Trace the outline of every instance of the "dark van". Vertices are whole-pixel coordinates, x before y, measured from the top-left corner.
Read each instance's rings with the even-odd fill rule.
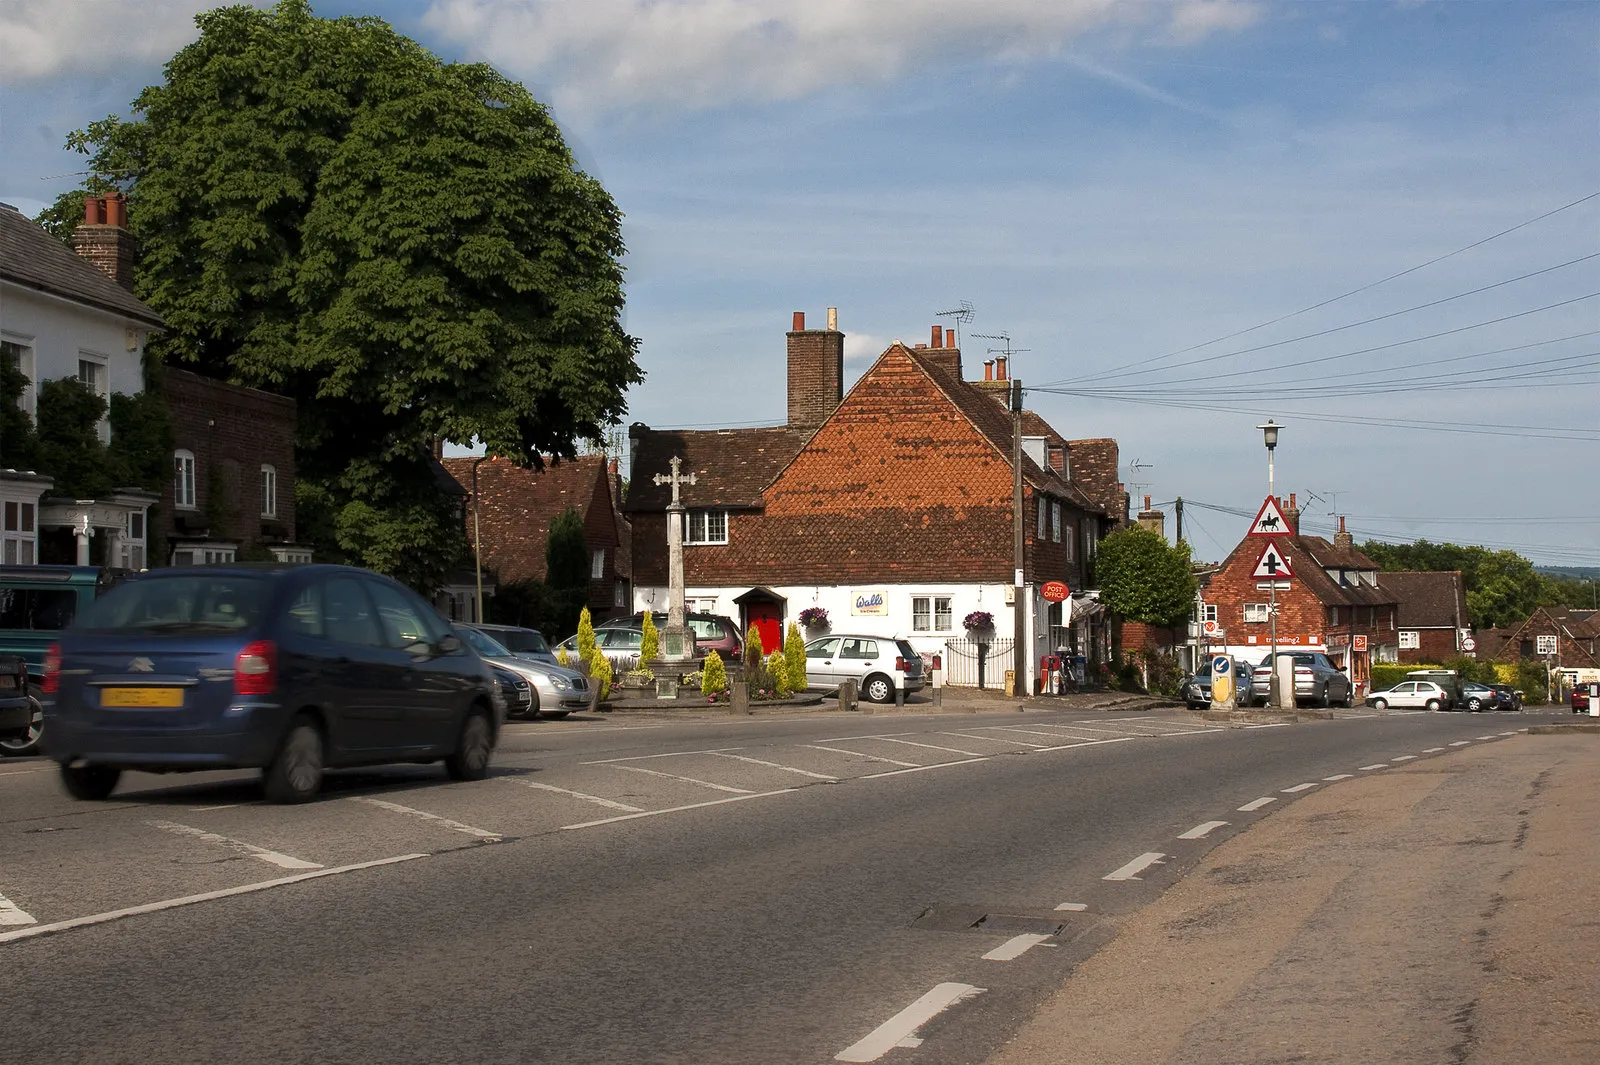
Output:
[[[117,581],[113,571],[89,566],[40,565],[0,565],[0,655],[16,655],[26,663],[29,712],[25,726],[19,729],[0,729],[0,756],[31,755],[38,750],[43,721],[42,707],[36,695],[43,673],[46,650],[86,606]]]
[[[500,690],[489,668],[417,594],[392,580],[364,570],[335,566],[210,566],[158,570],[131,578],[94,601],[47,652],[41,691],[45,714],[44,752],[59,763],[64,786],[77,799],[105,799],[125,770],[170,771],[260,768],[269,800],[298,803],[316,797],[325,768],[390,762],[442,760],[456,780],[484,777],[505,712]]]

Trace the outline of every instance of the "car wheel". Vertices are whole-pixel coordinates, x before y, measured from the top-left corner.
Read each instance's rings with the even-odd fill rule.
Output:
[[[315,798],[321,789],[324,765],[323,735],[312,718],[302,714],[293,719],[272,761],[263,771],[263,790],[269,803],[294,804],[308,802]]]
[[[1388,708],[1388,704],[1386,700],[1382,698],[1377,698],[1372,701],[1373,708],[1379,710],[1385,710]]]
[[[43,729],[43,708],[38,699],[30,694],[29,698],[31,715],[28,731],[24,736],[9,738],[0,741],[0,756],[15,757],[29,756],[38,753],[40,739]]]
[[[1483,709],[1481,699],[1475,697],[1468,700],[1468,708],[1469,712],[1479,712]]]
[[[569,715],[570,711],[545,711],[541,716],[546,719],[555,720],[566,719]]]
[[[861,690],[861,695],[869,701],[879,703],[888,703],[893,701],[895,689],[889,678],[881,674],[875,674],[868,677],[863,683]]]
[[[1430,699],[1425,703],[1425,708],[1431,712],[1439,712],[1442,708],[1442,704],[1440,700],[1436,699]]]
[[[468,714],[462,725],[456,751],[445,759],[445,766],[451,778],[459,781],[480,780],[486,778],[493,745],[493,735],[488,716],[478,707],[474,707]]]
[[[71,766],[63,764],[60,768],[60,776],[66,791],[75,799],[87,801],[102,801],[108,798],[118,783],[122,770],[104,766],[92,765]]]

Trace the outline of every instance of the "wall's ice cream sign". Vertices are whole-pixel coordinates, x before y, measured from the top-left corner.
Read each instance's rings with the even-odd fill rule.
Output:
[[[881,590],[852,591],[851,610],[852,615],[861,616],[886,616],[889,612],[888,608],[886,591]]]

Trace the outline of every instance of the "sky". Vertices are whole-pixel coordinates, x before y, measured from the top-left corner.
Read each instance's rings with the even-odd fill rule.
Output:
[[[1263,420],[1282,423],[1275,487],[1300,496],[1305,531],[1328,535],[1340,513],[1357,539],[1427,539],[1514,549],[1543,564],[1600,566],[1600,2],[1548,0],[1306,2],[1069,0],[322,0],[318,15],[377,14],[448,61],[488,61],[550,105],[581,167],[601,180],[625,214],[628,328],[647,379],[629,394],[628,422],[702,428],[781,423],[785,416],[785,332],[796,309],[815,327],[837,306],[851,383],[891,341],[922,342],[957,309],[968,377],[1008,338],[1029,405],[1069,438],[1115,436],[1134,502],[1185,500],[1185,532],[1200,560],[1224,558],[1267,492]],[[65,134],[126,106],[194,32],[195,0],[0,0],[0,198],[32,214],[79,181],[84,160],[62,149]]]

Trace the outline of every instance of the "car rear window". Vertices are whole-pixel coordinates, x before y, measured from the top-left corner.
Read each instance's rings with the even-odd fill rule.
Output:
[[[0,629],[51,631],[63,629],[72,623],[77,609],[77,593],[70,589],[45,589],[9,588],[0,590]]]
[[[511,630],[495,630],[494,635],[505,647],[516,653],[549,653],[550,649],[543,636],[538,631],[513,629]]]
[[[172,634],[232,632],[254,627],[260,620],[271,590],[270,582],[260,577],[234,574],[189,574],[179,576],[130,581],[114,589],[92,603],[81,616],[79,628],[93,632],[138,632]]]
[[[511,651],[497,640],[489,635],[479,630],[468,628],[458,630],[463,639],[481,656],[488,657],[511,657]]]

